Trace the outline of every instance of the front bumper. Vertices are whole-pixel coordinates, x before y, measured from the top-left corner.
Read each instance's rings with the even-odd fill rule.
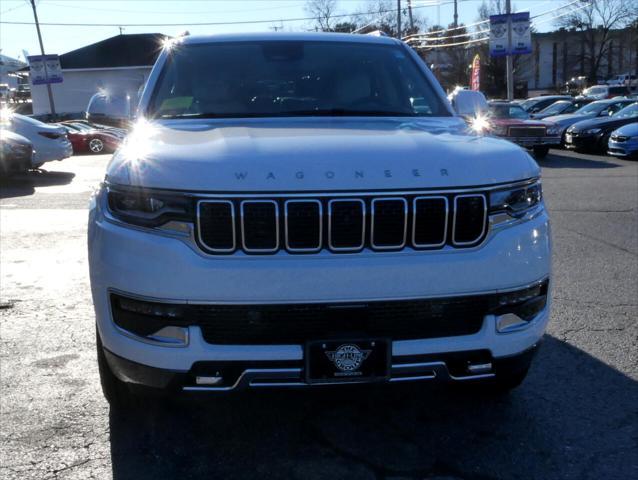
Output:
[[[531,148],[535,146],[556,146],[560,145],[561,141],[560,136],[546,136],[544,137],[503,137],[503,138],[519,145],[526,148]]]
[[[449,248],[433,251],[415,251],[407,248],[399,252],[363,252],[355,254],[336,254],[290,255],[283,252],[265,256],[250,256],[239,254],[223,257],[208,256],[199,251],[187,234],[150,233],[144,230],[125,227],[107,220],[95,204],[90,212],[89,231],[89,259],[92,291],[99,333],[105,348],[111,354],[134,364],[185,375],[203,362],[209,365],[243,362],[249,371],[262,364],[268,368],[299,368],[304,359],[304,348],[301,344],[261,345],[214,344],[206,342],[198,325],[188,327],[188,345],[179,348],[143,342],[125,333],[114,324],[111,312],[110,292],[115,291],[138,297],[176,303],[225,305],[285,304],[421,299],[477,294],[492,294],[521,288],[550,277],[551,249],[549,218],[543,208],[530,220],[491,227],[486,240],[477,247],[460,250]],[[496,329],[497,318],[493,315],[485,315],[479,331],[468,335],[393,341],[391,351],[394,365],[411,364],[414,356],[451,354],[455,352],[487,352],[491,360],[517,355],[535,345],[543,335],[549,316],[550,302],[524,329],[500,334]],[[439,377],[444,376],[440,365],[434,369]],[[137,382],[129,375],[127,381]]]
[[[321,385],[305,383],[302,363],[293,361],[273,362],[198,362],[187,372],[156,368],[136,363],[118,356],[104,348],[104,353],[110,369],[119,380],[133,386],[158,389],[170,392],[225,392],[264,388],[305,388]],[[444,354],[430,354],[392,358],[390,378],[384,381],[391,383],[422,381],[451,382],[466,382],[477,381],[524,372],[529,366],[540,345],[540,341],[524,351],[507,357],[493,358],[489,351],[484,350],[456,352]],[[201,385],[197,379],[217,377],[224,378],[222,383],[214,385]]]
[[[600,141],[603,135],[578,135],[571,133],[566,133],[565,138],[565,146],[567,149],[582,150],[594,150],[600,148]]]
[[[638,140],[632,140],[621,142],[617,142],[610,140],[608,144],[608,154],[613,156],[622,157],[638,157]]]

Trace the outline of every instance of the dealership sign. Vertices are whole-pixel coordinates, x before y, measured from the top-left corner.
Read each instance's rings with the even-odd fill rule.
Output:
[[[58,55],[37,55],[35,56],[28,56],[30,71],[30,79],[32,85],[39,85],[63,82],[62,71]]]
[[[490,33],[489,44],[490,56],[504,56],[512,54],[524,54],[531,53],[531,42],[530,19],[529,12],[521,12],[521,13],[497,15],[490,16]],[[511,30],[511,44],[509,43],[508,30]]]
[[[480,90],[480,58],[479,54],[476,54],[472,62],[471,83],[471,90],[478,91]]]

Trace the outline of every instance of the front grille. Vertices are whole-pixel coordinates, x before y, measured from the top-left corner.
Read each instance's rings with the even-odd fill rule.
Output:
[[[337,253],[359,252],[366,248],[379,251],[390,250],[396,251],[408,247],[415,249],[442,248],[447,245],[459,248],[478,245],[487,234],[487,198],[484,193],[471,194],[427,195],[409,194],[398,196],[363,196],[356,198],[318,198],[226,199],[205,199],[198,202],[197,242],[203,250],[212,254],[228,254],[239,250],[251,254],[274,253],[281,249],[298,254],[316,253],[324,249]]]
[[[395,340],[420,339],[474,334],[480,330],[484,318],[497,303],[495,295],[484,295],[436,299],[369,302],[346,304],[291,304],[269,305],[201,305],[187,304],[177,305],[131,300],[112,293],[111,302],[114,321],[120,327],[140,335],[148,335],[167,325],[180,326],[199,326],[206,342],[213,344],[301,344],[311,340],[384,337]],[[155,313],[159,307],[164,312],[171,312],[172,317],[156,317]],[[121,301],[134,304],[123,308]]]
[[[509,136],[516,137],[538,137],[546,135],[546,127],[510,127],[508,131],[509,131]]]

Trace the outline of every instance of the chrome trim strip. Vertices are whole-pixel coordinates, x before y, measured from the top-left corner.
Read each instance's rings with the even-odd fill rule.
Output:
[[[354,198],[345,198],[343,199],[331,199],[328,203],[328,245],[331,250],[337,252],[357,252],[364,248],[365,244],[366,218],[366,207],[364,199]],[[350,247],[334,247],[332,243],[332,205],[337,202],[341,203],[350,202],[357,202],[361,204],[362,208],[362,229],[361,242],[360,246]]]
[[[234,202],[227,200],[201,200],[197,202],[196,214],[197,234],[199,242],[206,247],[209,251],[217,253],[228,253],[236,251],[236,223]],[[229,204],[231,209],[232,235],[233,241],[232,248],[224,249],[215,248],[211,247],[204,242],[201,231],[201,213],[200,209],[202,204]]]
[[[545,276],[540,279],[520,286],[498,289],[470,291],[459,293],[453,293],[442,295],[426,295],[402,297],[385,297],[363,298],[344,300],[299,300],[282,302],[265,300],[259,301],[244,301],[240,302],[216,301],[206,301],[175,299],[169,299],[146,296],[132,293],[113,288],[107,288],[107,292],[134,299],[156,303],[163,303],[189,305],[280,305],[283,303],[292,305],[303,304],[321,304],[340,305],[338,304],[350,305],[354,303],[367,303],[377,301],[385,301],[422,300],[463,297],[467,296],[488,295],[515,292],[521,290],[525,290],[542,284],[550,279],[550,276]]]
[[[373,249],[378,250],[388,250],[401,249],[406,245],[407,239],[408,206],[407,200],[402,197],[382,197],[372,199],[371,204],[371,221],[370,244]],[[375,207],[375,202],[381,202],[383,201],[401,201],[404,206],[404,220],[403,233],[402,237],[403,239],[401,243],[396,245],[376,245],[374,242]]]
[[[322,249],[323,239],[323,207],[321,201],[314,199],[302,199],[298,200],[285,200],[284,205],[285,247],[288,252],[312,253],[320,251]],[[294,248],[289,246],[288,221],[288,207],[289,203],[316,203],[319,207],[318,219],[319,223],[319,239],[318,246],[315,248]]]
[[[523,180],[512,182],[491,185],[454,188],[455,187],[445,188],[394,190],[390,189],[384,190],[359,190],[335,191],[314,191],[310,190],[299,192],[292,191],[288,193],[279,191],[273,192],[240,192],[234,191],[213,193],[192,191],[148,188],[142,190],[151,192],[173,194],[177,193],[198,198],[259,198],[263,197],[270,198],[283,198],[334,197],[350,197],[354,195],[363,197],[393,195],[419,195],[442,194],[458,194],[476,192],[486,192],[529,185],[539,181],[541,177],[534,177]],[[116,184],[108,184],[118,189],[140,191],[140,188]]]
[[[248,253],[273,253],[279,251],[279,210],[278,203],[273,200],[254,200],[243,200],[240,204],[240,215],[242,246],[243,250]],[[246,246],[244,219],[244,205],[251,203],[269,203],[275,205],[275,237],[276,243],[274,248],[270,249],[254,248],[250,248]]]
[[[276,382],[276,380],[283,380],[287,379],[296,380],[301,380],[302,368],[271,368],[269,369],[247,369],[242,372],[233,385],[216,387],[214,386],[186,386],[182,387],[183,391],[230,391],[238,388],[253,387],[257,386],[261,387],[270,386],[266,382],[256,385],[252,385],[252,381],[261,378],[268,380],[273,380],[273,386],[280,386],[282,382]],[[299,382],[300,383],[286,383],[285,386],[298,386],[302,385],[306,386],[308,384]]]
[[[447,234],[449,219],[449,202],[447,196],[421,196],[413,198],[413,210],[412,233],[412,246],[416,248],[435,248],[444,246],[447,241]],[[417,201],[421,200],[429,200],[431,199],[443,199],[445,202],[445,220],[443,240],[441,243],[435,244],[417,244],[416,239]]]
[[[476,244],[479,240],[483,238],[487,227],[487,216],[488,210],[487,199],[484,194],[466,194],[455,196],[454,201],[454,209],[452,231],[452,245],[457,246],[465,246],[472,245]],[[456,228],[457,206],[458,200],[460,198],[470,198],[472,197],[479,197],[483,199],[483,220],[481,233],[474,240],[466,242],[458,242],[455,240]]]

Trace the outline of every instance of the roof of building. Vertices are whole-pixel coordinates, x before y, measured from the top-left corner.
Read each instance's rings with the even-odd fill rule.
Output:
[[[81,48],[60,55],[60,62],[62,69],[74,69],[107,68],[141,66],[152,66],[161,51],[163,43],[167,36],[159,33],[145,33],[141,34],[121,34]]]

